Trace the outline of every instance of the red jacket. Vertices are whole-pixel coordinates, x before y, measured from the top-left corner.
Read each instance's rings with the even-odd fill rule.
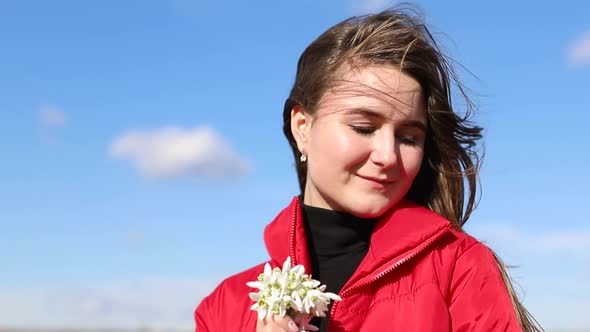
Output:
[[[407,201],[403,201],[378,221],[371,238],[370,247],[366,256],[339,294],[344,301],[333,304],[328,328],[329,332],[363,331],[521,331],[508,293],[492,253],[487,247],[465,233],[452,229],[450,222],[436,213]],[[207,297],[200,304],[195,312],[196,332],[246,331],[251,332],[256,330],[257,313],[249,309],[253,303],[247,294],[254,290],[246,286],[246,282],[255,280],[263,270],[263,263],[225,280]],[[278,215],[273,222],[266,227],[264,236],[272,267],[281,265],[289,255],[294,264],[304,264],[306,271],[311,271],[303,223],[298,199],[294,198],[291,204]]]

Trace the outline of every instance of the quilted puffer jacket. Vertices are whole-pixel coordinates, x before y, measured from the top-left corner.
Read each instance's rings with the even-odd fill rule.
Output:
[[[455,331],[521,331],[511,300],[492,253],[488,248],[466,233],[453,229],[449,221],[434,212],[408,201],[402,201],[378,221],[373,232],[368,253],[357,269],[339,293],[343,300],[333,305],[328,326],[328,332],[361,331]],[[256,330],[257,313],[249,309],[253,303],[248,296],[252,289],[246,286],[246,282],[255,280],[263,270],[264,263],[225,279],[210,295],[203,299],[195,311],[196,332],[246,331],[251,332]],[[296,196],[290,204],[266,227],[264,236],[271,266],[280,266],[289,255],[293,263],[305,265],[306,271],[311,271],[300,204]]]

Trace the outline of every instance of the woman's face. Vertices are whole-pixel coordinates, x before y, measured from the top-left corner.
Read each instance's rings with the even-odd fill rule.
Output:
[[[420,86],[416,80],[399,72],[394,66],[374,66],[344,71],[342,81],[324,94],[314,115],[310,116],[301,109],[295,109],[292,113],[292,128],[299,146],[307,157],[307,181],[304,196],[304,204],[340,211],[367,218],[380,216],[397,203],[406,195],[420,169],[426,132],[426,111]]]

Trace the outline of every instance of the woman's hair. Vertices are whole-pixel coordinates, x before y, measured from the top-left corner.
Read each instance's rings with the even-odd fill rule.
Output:
[[[467,95],[452,67],[450,61],[441,51],[432,35],[416,13],[393,9],[377,14],[350,18],[330,28],[309,45],[299,58],[295,82],[284,106],[283,117],[284,121],[283,130],[293,151],[301,193],[305,191],[307,172],[306,163],[300,161],[301,155],[291,131],[291,111],[295,105],[302,106],[311,116],[316,112],[320,101],[325,92],[339,83],[343,66],[359,68],[374,65],[392,65],[421,84],[424,101],[427,106],[427,131],[422,166],[406,198],[426,207],[449,219],[459,231],[476,206],[478,190],[478,174],[481,157],[478,153],[478,142],[481,138],[481,128],[472,124],[470,118],[475,107]],[[524,331],[537,331],[542,330],[518,300],[506,272],[506,267],[498,259],[498,264],[512,298],[517,315]],[[452,94],[457,93],[466,101],[462,116],[453,109]]]
[[[284,108],[284,132],[292,148],[296,162],[301,155],[291,132],[290,119],[292,106],[299,105],[312,115],[317,111],[318,103],[326,90],[339,83],[340,69],[345,65],[357,68],[372,65],[391,65],[417,80],[421,86],[427,110],[427,129],[423,165],[406,197],[447,217],[458,230],[468,218],[475,206],[479,160],[476,149],[476,143],[481,137],[481,128],[471,125],[469,121],[473,106],[464,92],[445,56],[440,52],[434,39],[424,24],[413,17],[402,12],[390,10],[378,14],[348,19],[329,29],[306,48],[299,60],[295,82]],[[453,111],[451,100],[451,88],[453,81],[468,103],[463,117]],[[305,163],[297,162],[297,170],[301,191],[304,192],[307,171]]]

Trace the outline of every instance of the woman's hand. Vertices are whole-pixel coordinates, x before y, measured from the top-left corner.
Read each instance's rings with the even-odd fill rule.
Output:
[[[256,332],[297,332],[302,330],[291,318],[287,316],[274,315],[269,317],[266,317],[262,320],[258,319]]]
[[[289,332],[312,331],[320,331],[317,327],[309,324],[307,320],[302,320],[299,325],[291,318],[288,316],[273,315],[273,316],[264,318],[264,320],[258,319],[256,332]]]

